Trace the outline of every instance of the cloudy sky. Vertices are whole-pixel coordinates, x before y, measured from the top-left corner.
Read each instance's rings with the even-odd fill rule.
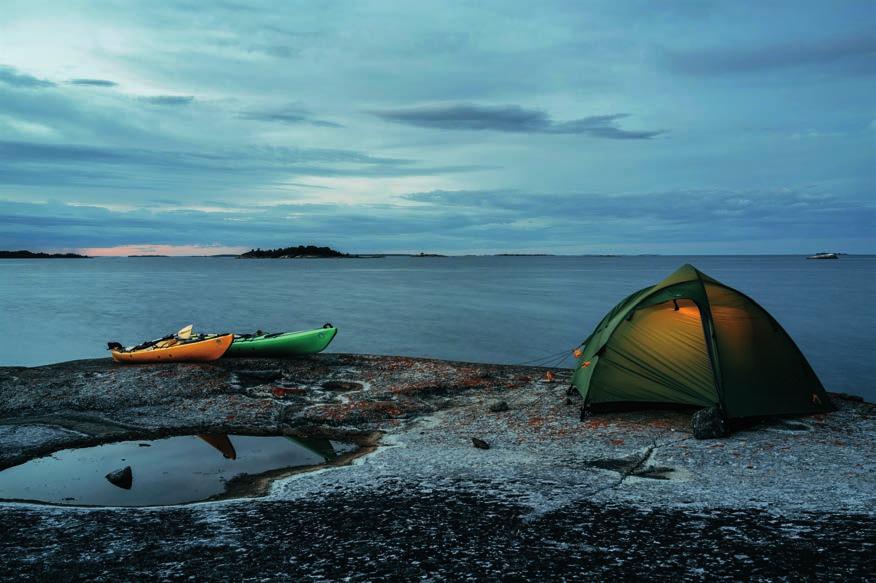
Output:
[[[144,3],[0,0],[0,248],[84,249],[91,253],[163,252],[194,253],[317,242],[353,252],[380,251],[614,253],[805,253],[823,250],[876,253],[876,33],[875,2],[574,2],[311,2],[177,1]]]

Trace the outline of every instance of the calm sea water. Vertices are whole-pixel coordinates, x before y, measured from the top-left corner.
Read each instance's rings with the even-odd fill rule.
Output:
[[[810,261],[794,256],[662,257],[520,257],[394,258],[334,260],[239,260],[232,258],[101,258],[85,260],[0,260],[0,365],[37,365],[72,359],[106,356],[105,343],[113,339],[128,345],[170,333],[191,322],[201,331],[295,330],[316,327],[330,321],[341,329],[329,351],[409,355],[482,362],[519,363],[576,346],[611,307],[631,292],[658,281],[688,261],[715,278],[751,296],[773,314],[797,342],[828,389],[856,393],[876,402],[876,302],[876,256],[847,256],[835,261]]]

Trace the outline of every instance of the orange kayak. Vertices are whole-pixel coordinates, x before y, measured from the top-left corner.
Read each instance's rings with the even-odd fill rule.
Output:
[[[167,346],[152,346],[139,350],[126,351],[116,349],[112,349],[112,358],[118,362],[127,362],[140,363],[210,361],[219,359],[227,350],[235,337],[232,333],[199,340],[178,342]]]

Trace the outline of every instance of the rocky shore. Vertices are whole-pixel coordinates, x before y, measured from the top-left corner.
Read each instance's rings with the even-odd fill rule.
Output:
[[[0,367],[0,469],[61,449],[113,441],[210,432],[267,435],[323,436],[360,445],[360,452],[333,466],[275,479],[266,492],[241,491],[242,498],[182,506],[101,509],[0,502],[0,578],[113,580],[153,578],[330,580],[457,579],[593,579],[645,577],[656,579],[782,579],[867,580],[876,574],[876,406],[832,394],[838,410],[827,415],[763,421],[721,439],[697,441],[691,437],[689,413],[642,411],[595,415],[581,422],[579,397],[567,394],[568,375],[559,371],[550,383],[544,369],[327,353],[303,360],[230,360],[207,364],[120,366],[104,358],[35,368]]]

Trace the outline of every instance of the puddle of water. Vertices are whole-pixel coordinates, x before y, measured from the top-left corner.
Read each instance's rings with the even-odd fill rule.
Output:
[[[26,500],[68,505],[125,506],[145,506],[186,503],[203,500],[225,493],[228,482],[245,474],[251,476],[274,470],[321,464],[337,456],[335,449],[328,439],[301,439],[279,436],[270,437],[215,434],[196,436],[181,436],[149,441],[127,441],[86,448],[64,450],[0,471],[0,499]],[[115,485],[106,478],[108,473],[131,467],[132,480],[130,489]]]

